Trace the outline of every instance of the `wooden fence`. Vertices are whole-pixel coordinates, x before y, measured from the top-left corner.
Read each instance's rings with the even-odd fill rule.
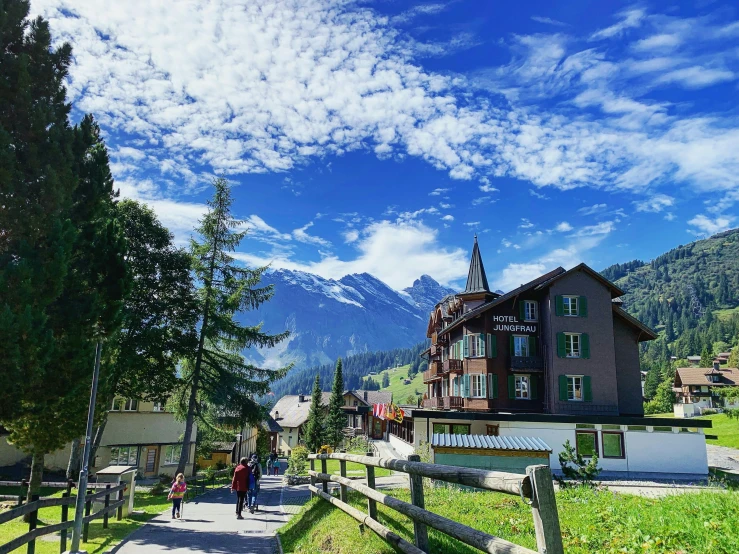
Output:
[[[429,553],[428,526],[482,551],[492,554],[536,554],[536,552],[425,510],[423,486],[422,482],[424,477],[440,481],[519,496],[531,507],[535,530],[538,552],[542,554],[564,554],[558,514],[550,469],[544,465],[529,466],[525,475],[452,466],[422,463],[418,455],[412,455],[406,460],[373,457],[369,452],[367,456],[337,453],[334,454],[310,454],[311,492],[341,509],[371,529],[397,549],[408,554],[424,554]],[[411,499],[410,504],[375,490],[375,466],[409,474]],[[377,507],[378,502],[410,518],[414,524],[414,545],[377,522]],[[354,462],[366,466],[366,485],[346,477],[346,462]],[[347,504],[348,487],[368,497],[367,514]],[[329,459],[339,460],[340,476],[327,474],[327,463]],[[329,481],[340,484],[340,498],[333,497],[327,489]],[[315,471],[316,460],[321,462],[321,472]],[[322,481],[322,488],[316,487],[316,481]]]
[[[61,532],[60,552],[66,552],[68,529],[74,526],[74,520],[68,520],[70,506],[74,507],[77,498],[71,495],[72,482],[60,484],[68,489],[58,498],[44,498],[40,499],[36,496],[32,497],[32,503],[22,504],[24,499],[21,494],[18,501],[19,506],[6,512],[0,513],[0,525],[29,514],[29,528],[28,532],[0,546],[0,554],[7,554],[20,547],[27,544],[27,554],[35,554],[35,542],[38,537],[58,532]],[[122,508],[125,503],[123,496],[126,485],[122,484],[114,487],[109,484],[97,484],[97,488],[105,488],[101,491],[96,493],[92,490],[87,491],[83,524],[83,542],[87,542],[90,521],[103,517],[103,528],[107,528],[110,513],[117,510],[117,520],[122,520]],[[55,524],[38,527],[38,509],[61,506],[61,521]],[[91,515],[93,501],[104,498],[104,507]],[[117,495],[117,500],[111,502],[111,495]],[[56,486],[44,482],[43,486]]]

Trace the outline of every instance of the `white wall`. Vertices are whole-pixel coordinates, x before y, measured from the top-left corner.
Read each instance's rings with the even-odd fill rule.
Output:
[[[401,457],[406,458],[415,451],[414,446],[406,442],[391,434],[389,436],[389,443]]]

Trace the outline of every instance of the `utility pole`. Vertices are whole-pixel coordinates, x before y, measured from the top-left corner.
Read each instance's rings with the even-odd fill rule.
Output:
[[[91,449],[91,440],[99,375],[99,370],[102,347],[102,341],[98,341],[96,346],[95,361],[89,406],[82,466],[79,476],[78,487],[75,508],[74,524],[71,545],[71,549],[64,554],[86,554],[86,551],[81,551],[80,546],[83,522],[83,517],[88,479],[89,458]]]

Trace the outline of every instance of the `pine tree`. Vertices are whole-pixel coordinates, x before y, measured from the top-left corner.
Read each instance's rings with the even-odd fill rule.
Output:
[[[390,382],[389,373],[387,372],[383,372],[382,377],[382,388],[386,388],[390,386]]]
[[[342,361],[340,357],[337,361],[334,376],[332,390],[329,402],[328,413],[326,420],[326,442],[333,447],[337,447],[343,441],[343,431],[347,424],[347,418],[343,411],[344,401],[343,395],[344,391],[344,385],[342,371]]]
[[[324,425],[324,421],[325,417],[324,412],[325,408],[322,403],[322,393],[320,383],[320,375],[316,374],[312,394],[310,410],[306,424],[304,439],[306,445],[310,452],[317,452],[322,445],[325,432]]]
[[[700,367],[705,368],[711,368],[713,363],[713,356],[708,346],[704,346],[704,347],[701,353]]]
[[[595,487],[595,481],[601,470],[598,466],[598,457],[594,454],[587,462],[576,450],[567,439],[563,446],[563,450],[558,454],[558,458],[563,476],[562,478],[554,476],[561,488],[565,488],[573,485]]]
[[[262,325],[244,326],[235,319],[237,313],[258,308],[274,295],[273,286],[257,287],[266,267],[251,269],[237,264],[231,254],[245,236],[246,231],[234,231],[244,224],[231,215],[232,198],[229,182],[223,178],[216,178],[213,183],[215,189],[213,197],[208,201],[208,210],[196,231],[203,241],[191,240],[192,262],[196,280],[201,284],[197,294],[199,316],[198,343],[192,355],[192,371],[183,372],[179,399],[180,407],[186,415],[185,433],[177,473],[184,472],[189,456],[193,426],[202,402],[219,409],[234,422],[239,425],[249,422],[257,423],[264,415],[263,409],[254,398],[269,392],[271,382],[285,375],[291,366],[276,370],[259,368],[245,361],[241,351],[253,347],[273,347],[289,336],[289,331],[273,335],[262,332]]]

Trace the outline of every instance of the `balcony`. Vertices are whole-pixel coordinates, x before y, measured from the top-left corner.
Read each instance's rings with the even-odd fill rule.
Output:
[[[444,373],[455,372],[462,372],[463,369],[462,360],[450,359],[446,359],[442,365]]]
[[[441,362],[436,361],[432,361],[429,365],[429,369],[423,372],[423,382],[426,383],[434,381],[440,379],[443,375],[443,371]]]
[[[427,398],[422,401],[423,408],[436,409],[443,408],[443,397],[433,397],[431,398]]]
[[[444,346],[448,346],[449,342],[449,336],[450,335],[446,334],[444,335],[436,336],[436,341],[435,339],[434,343],[437,344]]]
[[[543,372],[545,367],[543,358],[539,356],[510,356],[510,367],[512,371]]]
[[[464,400],[462,397],[452,396],[442,397],[443,403],[443,409],[447,410],[456,409],[462,409],[464,405]]]

